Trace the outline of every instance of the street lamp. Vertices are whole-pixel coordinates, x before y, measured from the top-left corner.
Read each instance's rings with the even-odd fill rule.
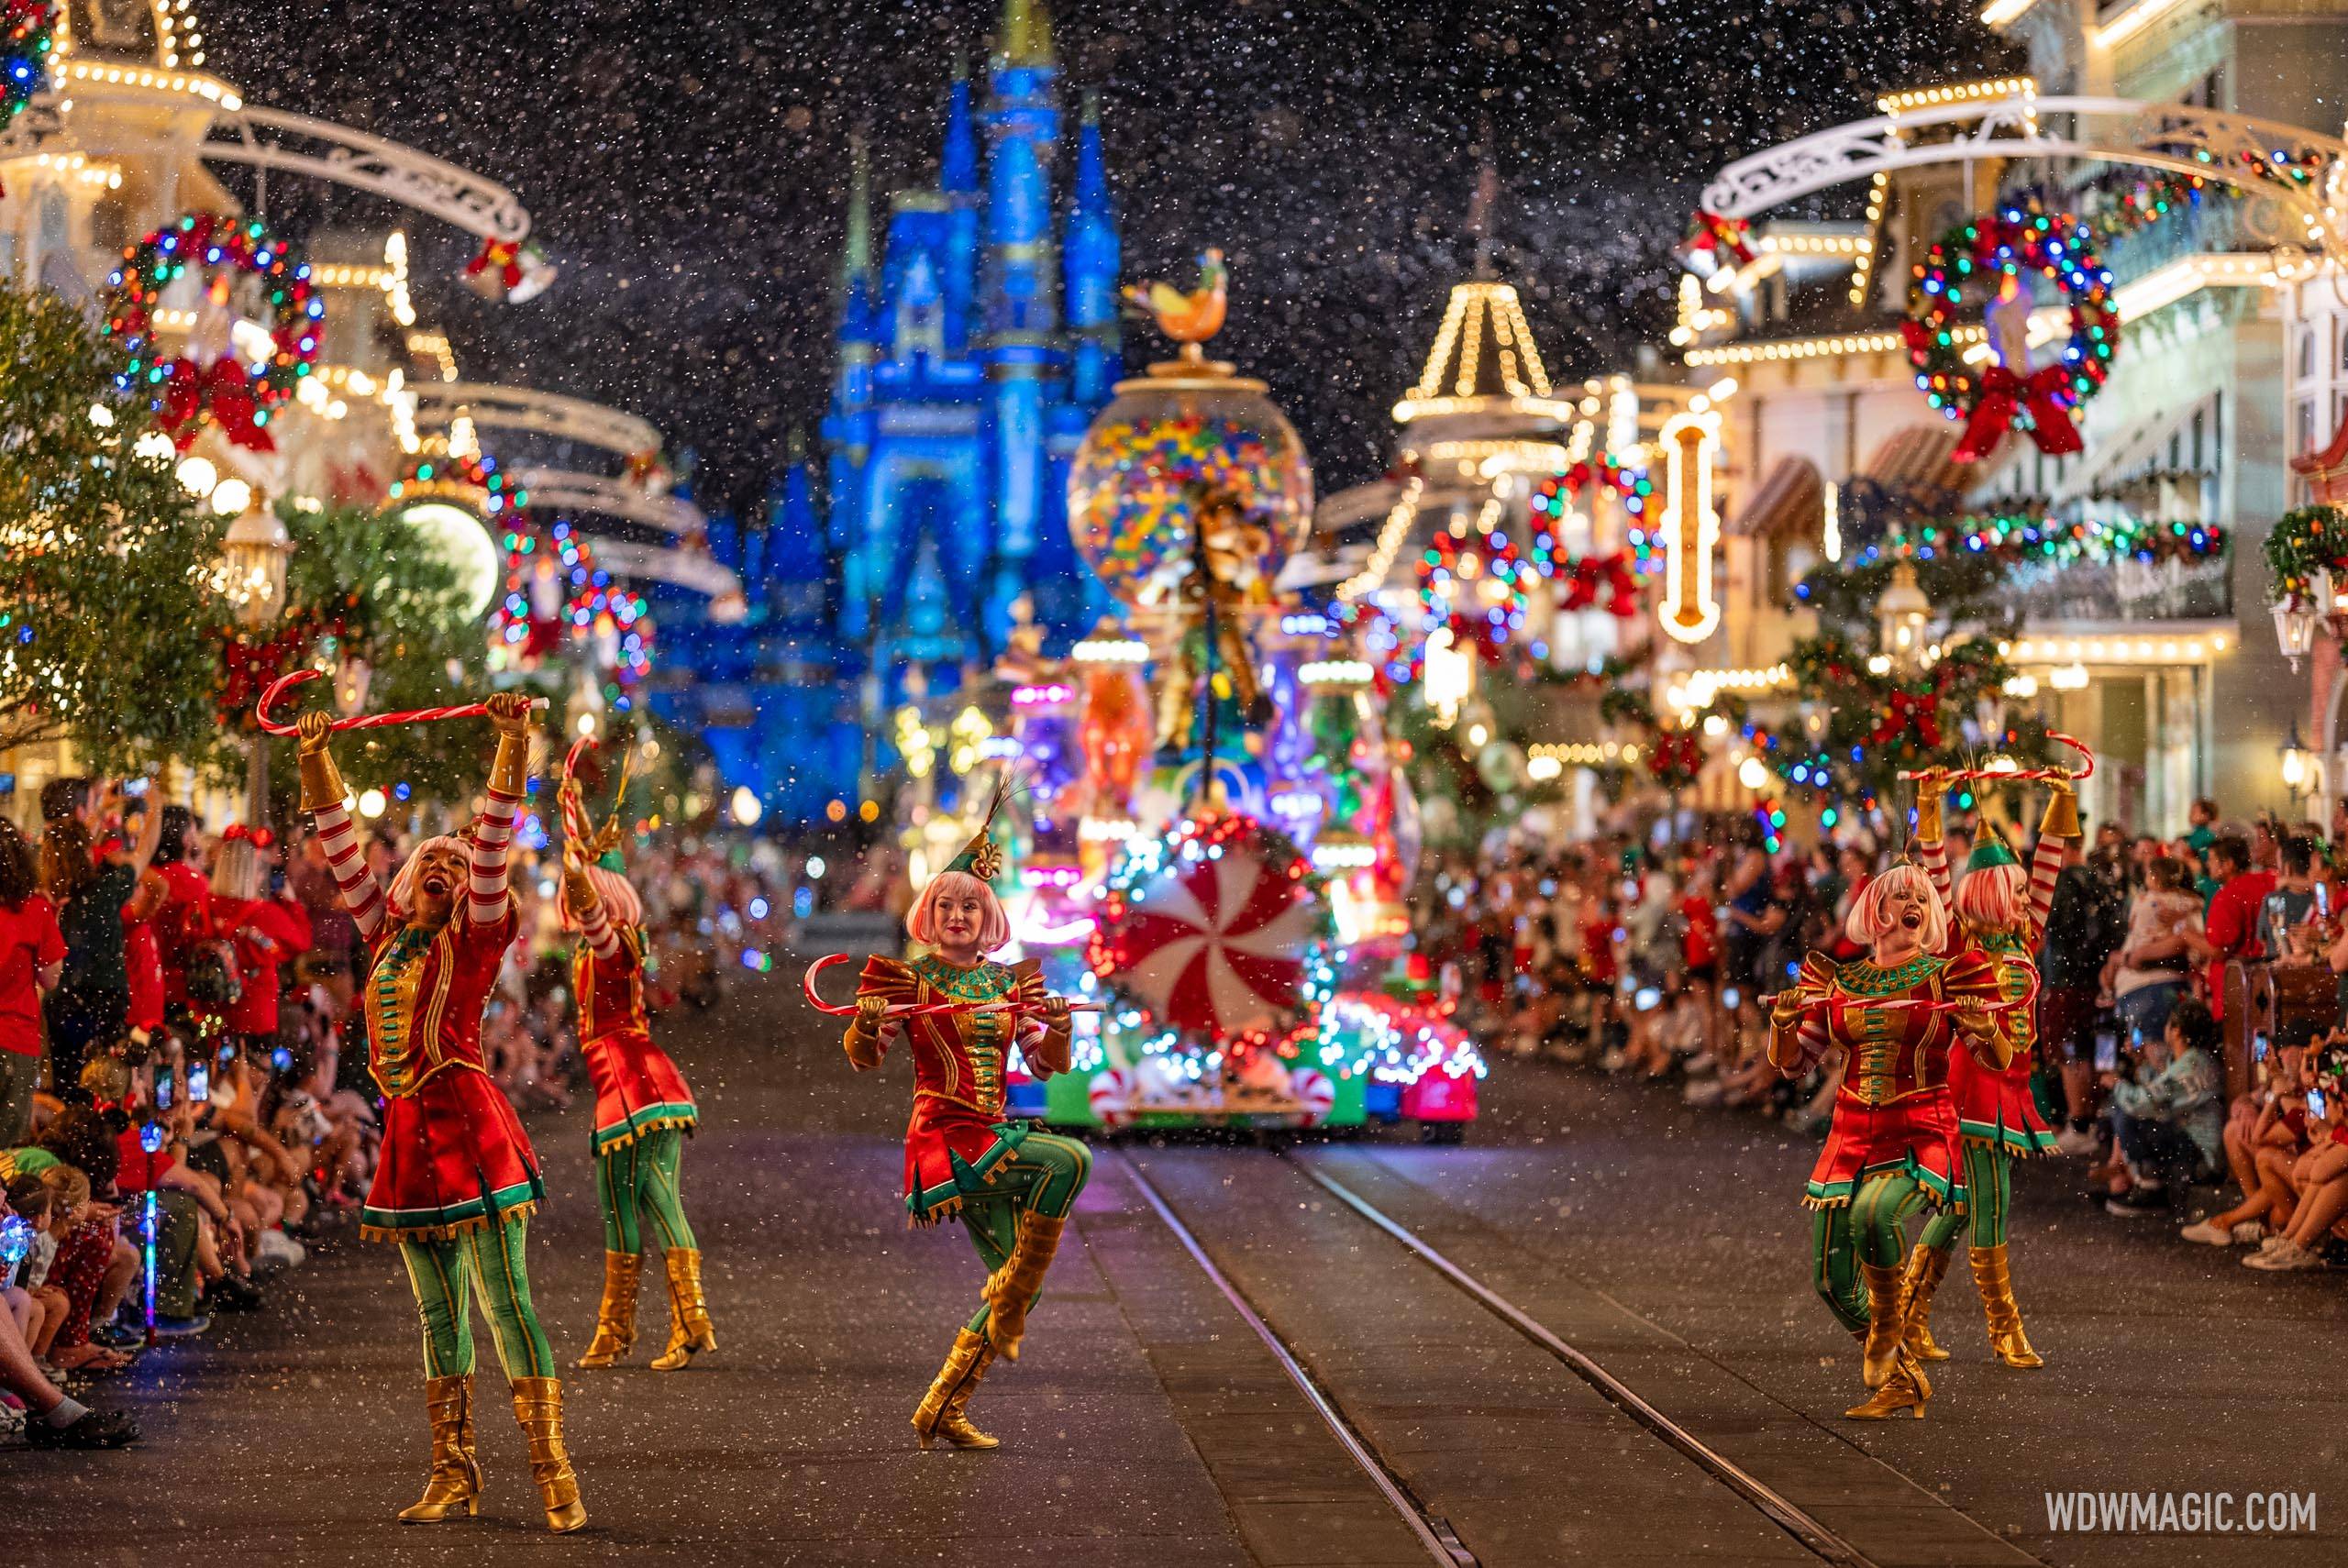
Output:
[[[237,517],[223,539],[223,591],[238,625],[249,631],[261,631],[273,624],[282,611],[288,559],[292,552],[292,539],[282,523],[265,504],[256,500]]]
[[[1890,659],[1893,668],[1903,673],[1912,672],[1920,663],[1932,611],[1931,602],[1920,588],[1912,563],[1903,559],[1896,564],[1891,581],[1877,605],[1880,652]]]
[[[2280,770],[2283,783],[2295,801],[2320,789],[2322,762],[2305,745],[2294,717],[2280,752]]]
[[[287,565],[293,547],[288,531],[263,500],[252,497],[224,536],[221,588],[238,626],[256,635],[273,625],[283,610]],[[269,787],[267,735],[255,732],[249,762],[246,821],[256,828],[266,822]]]

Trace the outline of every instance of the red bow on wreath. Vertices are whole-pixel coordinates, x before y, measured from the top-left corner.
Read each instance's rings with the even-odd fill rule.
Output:
[[[2060,363],[2043,367],[2025,379],[2003,365],[1993,365],[1985,371],[1960,442],[1951,454],[1951,461],[1977,462],[1993,453],[2005,431],[2011,426],[2019,407],[2028,407],[2032,419],[2031,433],[2040,451],[2049,455],[2069,455],[2084,449],[2076,424],[2057,397],[2069,387],[2069,373]]]
[[[172,360],[164,391],[159,424],[183,452],[194,444],[202,416],[207,414],[232,443],[249,450],[275,451],[273,439],[256,421],[259,406],[250,380],[241,361],[231,353],[205,369],[184,358]]]
[[[221,837],[224,844],[249,840],[258,851],[265,852],[273,847],[275,841],[273,832],[266,826],[251,827],[242,823],[235,823],[222,830]]]
[[[1578,611],[1600,605],[1617,618],[1629,619],[1640,614],[1637,583],[1625,554],[1620,552],[1601,558],[1585,558],[1574,563],[1562,606],[1568,611]]]
[[[521,247],[520,242],[493,239],[486,242],[482,249],[465,267],[463,276],[468,280],[480,278],[494,270],[494,279],[504,291],[509,292],[522,281],[523,270],[520,263]]]
[[[1746,238],[1750,225],[1746,220],[1728,217],[1700,209],[1693,215],[1684,248],[1690,252],[1711,252],[1733,260],[1737,266],[1749,265],[1755,257]]]
[[[1933,697],[1897,690],[1889,694],[1886,714],[1869,738],[1871,744],[1879,745],[1897,741],[1911,730],[1919,742],[1926,748],[1938,748],[1942,743],[1942,732],[1938,722],[1936,700]]]

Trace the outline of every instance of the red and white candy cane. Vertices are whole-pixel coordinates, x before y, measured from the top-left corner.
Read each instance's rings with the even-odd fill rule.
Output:
[[[896,1019],[946,1014],[1006,1012],[1040,1017],[1041,1008],[1013,999],[986,1002],[975,1002],[947,999],[935,1002],[891,1004],[883,1015]],[[856,1003],[836,1004],[825,1001],[816,988],[817,977],[831,966],[850,961],[850,955],[833,954],[817,959],[807,969],[803,986],[809,1003],[821,1012],[830,1016],[849,1016],[858,1011]],[[1069,1012],[1095,1012],[1104,1010],[1100,1003],[1069,1002]]]
[[[355,716],[336,720],[329,728],[338,732],[486,715],[486,706],[479,701],[458,705]],[[299,734],[296,724],[271,718],[271,711],[294,686],[320,678],[324,673],[315,668],[302,668],[277,679],[266,690],[255,706],[255,722],[263,732],[275,736],[292,736]],[[550,704],[541,697],[532,701],[532,708],[544,711]]]
[[[1902,781],[1935,779],[1944,782],[1980,780],[2017,783],[2058,780],[2076,782],[2092,778],[2095,768],[2094,753],[2082,742],[2069,734],[2049,731],[2046,737],[2076,750],[2084,760],[2084,766],[2077,770],[2053,767],[2029,769],[1975,768],[1949,770],[1929,768],[1902,770],[1896,777]]]
[[[2023,968],[2029,985],[2022,996],[1987,1003],[1967,999],[1924,999],[1910,998],[1877,1000],[1854,996],[1820,998],[1823,1000],[1845,999],[1858,1005],[1888,1010],[1975,1011],[1999,1013],[2026,1010],[2033,1006],[2040,993],[2041,980],[2034,966]],[[1761,999],[1765,1010],[1775,1005],[1780,993]]]

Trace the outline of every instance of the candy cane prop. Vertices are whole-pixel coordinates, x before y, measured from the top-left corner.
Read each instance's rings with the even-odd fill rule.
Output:
[[[2025,969],[2029,984],[2024,994],[2017,998],[1993,1002],[1985,1002],[1964,999],[1898,999],[1879,1000],[1855,997],[1847,998],[1851,1001],[1884,1010],[1978,1011],[1996,1014],[2024,1010],[2033,1006],[2038,998],[2041,983],[2035,966]],[[1780,992],[1759,999],[1765,1010],[1775,1004]],[[1829,996],[1816,999],[1829,1001],[1836,999]]]
[[[486,715],[486,706],[479,701],[458,705],[338,718],[329,728],[333,731],[357,730]],[[255,722],[263,732],[275,736],[293,736],[298,734],[297,725],[271,718],[271,712],[294,685],[321,678],[323,672],[314,668],[302,668],[280,678],[268,687],[255,706]],[[537,698],[530,704],[534,710],[544,710],[550,706],[547,699]]]
[[[972,1002],[947,999],[930,1003],[892,1004],[886,1009],[884,1016],[894,1018],[922,1017],[953,1013],[979,1013],[1003,1012],[1039,1016],[1041,1010],[1016,1000],[1008,999],[988,1002]],[[807,969],[803,985],[808,1002],[823,1014],[838,1017],[853,1015],[858,1010],[855,1003],[836,1004],[825,1001],[816,988],[817,977],[833,966],[850,961],[850,955],[836,954],[816,959]],[[1097,1012],[1106,1010],[1101,1003],[1069,1002],[1069,1012]]]
[[[2077,783],[2092,777],[2095,770],[2095,754],[2082,742],[2070,734],[2048,731],[2048,738],[2068,746],[2078,753],[2086,764],[2076,771],[2060,767],[2009,770],[1988,768],[1944,770],[1932,768],[1902,770],[1896,775],[1900,781],[1937,780],[1946,782],[1983,780],[2014,783],[2060,780]]]

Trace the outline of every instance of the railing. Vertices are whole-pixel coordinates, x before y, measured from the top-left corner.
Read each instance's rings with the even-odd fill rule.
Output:
[[[2230,550],[2197,559],[2152,562],[2126,559],[2105,563],[2084,561],[2017,566],[1999,596],[2033,626],[2054,621],[2146,623],[2223,618],[2232,614]]]

